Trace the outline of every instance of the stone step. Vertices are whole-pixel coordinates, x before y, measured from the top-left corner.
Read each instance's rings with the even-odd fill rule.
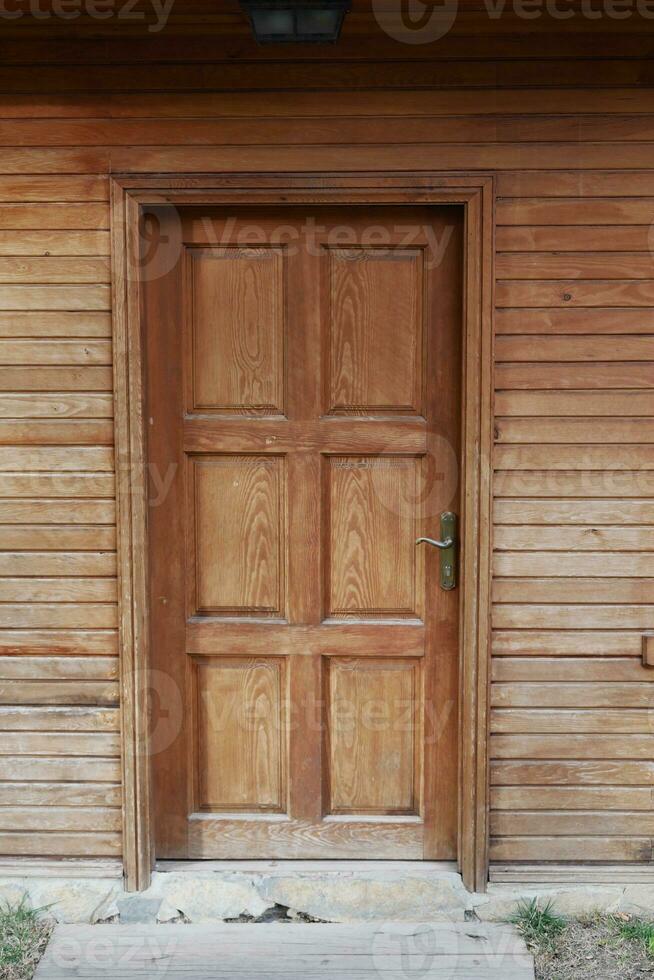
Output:
[[[348,867],[339,862],[298,863],[294,862],[243,862],[235,867],[232,862],[182,865],[172,863],[158,865],[151,886],[139,899],[161,899],[161,904],[156,916],[142,921],[169,921],[181,915],[195,923],[242,918],[257,919],[268,917],[272,911],[288,909],[292,915],[300,914],[320,921],[343,922],[398,920],[411,921],[429,920],[462,921],[473,906],[471,895],[464,889],[459,873],[435,862],[354,862]],[[121,921],[135,921],[137,896],[123,895],[118,902]]]
[[[165,862],[158,864],[149,889],[140,893],[125,893],[123,881],[111,877],[78,877],[75,864],[37,870],[14,869],[14,874],[0,877],[0,902],[17,903],[24,899],[35,908],[47,908],[58,923],[83,924],[110,923],[154,925],[179,921],[206,924],[234,921],[262,922],[299,920],[344,923],[399,921],[422,922],[508,921],[520,904],[534,899],[552,906],[560,914],[570,916],[622,912],[649,918],[654,907],[654,881],[621,879],[621,868],[604,869],[602,879],[585,881],[581,869],[575,881],[549,881],[545,866],[542,880],[491,882],[485,895],[467,892],[454,866],[439,862],[361,862],[209,861],[205,862]],[[530,868],[530,873],[537,876],[539,868]]]

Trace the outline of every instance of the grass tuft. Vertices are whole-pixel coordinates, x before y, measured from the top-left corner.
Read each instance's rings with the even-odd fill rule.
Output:
[[[648,956],[654,958],[654,923],[636,919],[632,919],[628,921],[621,921],[614,918],[613,921],[620,936],[624,939],[639,942],[644,949]]]
[[[511,919],[521,933],[534,956],[536,980],[632,980],[642,980],[645,976],[654,978],[654,921],[640,920],[624,912],[616,912],[609,915],[596,911],[574,918],[566,919],[553,912],[552,903],[539,907],[538,901],[522,902]]]
[[[24,896],[18,904],[0,904],[0,980],[30,980],[47,944],[53,924],[41,917],[46,908],[32,909]]]
[[[566,920],[552,911],[552,902],[547,902],[542,908],[535,898],[529,902],[525,901],[520,902],[515,913],[511,916],[510,920],[517,928],[529,946],[543,949],[551,945],[556,938],[566,929],[567,924]]]

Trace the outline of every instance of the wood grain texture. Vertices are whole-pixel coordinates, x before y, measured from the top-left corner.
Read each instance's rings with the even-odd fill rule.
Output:
[[[329,664],[329,777],[330,797],[329,812],[336,814],[419,814],[421,789],[420,772],[421,732],[415,728],[420,696],[420,668],[418,663],[406,660],[399,662],[334,658]]]
[[[652,848],[651,839],[646,837],[625,837],[587,836],[553,837],[534,836],[532,837],[498,837],[491,840],[490,852],[492,861],[504,861],[510,853],[514,860],[521,861],[537,860],[571,862],[576,860],[582,852],[586,861],[633,862],[651,862]]]
[[[642,683],[626,682],[604,683],[597,681],[591,683],[581,681],[566,683],[531,682],[519,683],[497,683],[493,685],[492,704],[498,707],[515,707],[584,708],[588,707],[627,708],[650,708],[654,702],[654,689],[646,676]],[[593,748],[594,739],[590,738],[583,741],[590,752]]]
[[[640,638],[637,633],[614,630],[607,631],[591,630],[564,630],[556,629],[551,631],[535,630],[496,630],[493,636],[493,652],[495,656],[583,656],[587,655],[604,656],[638,656]]]
[[[589,524],[612,525],[618,519],[626,525],[634,524],[647,526],[652,519],[654,503],[651,499],[633,500],[622,500],[616,497],[613,501],[574,501],[550,499],[546,500],[497,500],[494,509],[496,523],[513,525],[526,524],[580,525]]]
[[[589,499],[614,496],[627,497],[649,497],[654,489],[654,477],[652,473],[644,470],[610,471],[574,470],[560,471],[551,469],[531,471],[521,470],[497,470],[494,477],[497,497],[524,497],[528,496],[541,497],[585,497]]]
[[[246,413],[282,413],[284,409],[285,321],[285,257],[281,248],[244,249],[233,248],[191,249],[188,254],[190,285],[192,349],[189,410]]]
[[[549,174],[545,184],[526,175],[514,200],[500,204],[498,243],[499,300],[497,358],[496,436],[498,445],[495,516],[497,549],[494,567],[495,579],[495,651],[492,726],[493,781],[504,785],[494,790],[491,806],[491,854],[496,861],[511,853],[511,860],[574,860],[575,850],[587,859],[649,860],[649,841],[636,839],[647,825],[626,810],[651,814],[649,792],[633,784],[648,784],[650,774],[633,761],[650,736],[647,675],[636,656],[639,634],[619,633],[620,627],[649,621],[653,594],[638,585],[650,566],[648,479],[628,475],[627,457],[646,434],[652,414],[650,361],[653,329],[650,309],[637,308],[651,278],[649,256],[637,250],[646,238],[637,226],[639,209],[613,187],[614,199],[587,200]],[[619,546],[612,526],[627,534],[633,519],[646,536]],[[601,543],[594,554],[585,547],[595,535]],[[626,612],[642,601],[643,617]],[[617,469],[625,472],[620,493]],[[526,199],[541,192],[548,200]],[[567,539],[561,550],[557,534]]]
[[[222,659],[195,662],[195,726],[197,770],[195,776],[196,798],[193,810],[211,812],[284,812],[286,803],[286,759],[284,702],[285,670],[283,662],[269,658],[261,661],[233,661]]]
[[[261,239],[246,251],[207,253],[206,239],[222,240],[227,224],[222,209],[180,209],[181,233],[192,259],[162,253],[163,275],[145,284],[150,470],[174,473],[166,498],[149,512],[153,662],[181,703],[162,720],[170,739],[154,762],[158,854],[169,857],[338,856],[398,854],[408,858],[453,856],[456,848],[456,694],[457,596],[427,604],[436,587],[437,567],[414,542],[427,523],[422,498],[431,481],[453,507],[458,496],[454,463],[459,437],[458,383],[449,365],[460,357],[461,211],[448,237],[454,240],[446,264],[415,269],[430,236],[445,230],[445,209],[409,206],[322,210],[318,249],[309,236],[314,214],[305,203],[302,210],[258,209],[228,226],[236,239],[244,227]],[[329,266],[344,257],[326,246],[345,220],[352,220],[356,238],[365,238],[371,218],[381,222],[392,243],[386,250],[355,247],[347,253],[347,273]],[[285,251],[270,246],[282,220],[301,243]],[[399,244],[402,222],[409,222],[420,247],[408,252]],[[197,396],[198,369],[218,394]],[[162,244],[170,245],[175,215],[169,211]],[[190,273],[199,243],[205,269]],[[424,758],[436,741],[439,763]],[[430,434],[429,420],[452,441]],[[247,358],[237,346],[248,340]]]
[[[33,680],[0,680],[0,705],[36,705],[45,703],[51,705],[77,705],[116,706],[118,702],[118,684],[114,682],[91,680],[63,680],[55,679]]]
[[[636,812],[626,813],[605,812],[601,810],[578,813],[560,813],[556,811],[503,813],[495,813],[491,819],[492,833],[498,837],[539,835],[542,821],[547,819],[549,826],[549,833],[553,836],[603,836],[609,834],[632,836],[649,833],[653,826],[651,813]]]
[[[200,614],[285,616],[285,519],[286,473],[283,457],[226,456],[206,457],[189,461],[192,468],[190,510],[194,518],[195,610]]]
[[[3,752],[12,756],[21,752],[34,757],[41,755],[72,756],[90,756],[113,757],[119,754],[119,739],[117,733],[110,735],[103,734],[35,733],[3,733]]]
[[[422,554],[414,546],[420,515],[409,504],[419,499],[420,464],[417,459],[390,457],[329,457],[326,478],[329,496],[329,529],[328,533],[329,575],[328,612],[329,616],[409,617],[422,618],[421,592],[424,588]]]
[[[423,251],[395,248],[370,250],[358,249],[343,250],[329,249],[330,346],[328,408],[331,413],[407,413],[420,414],[423,408],[423,389],[422,355],[424,342],[423,307]]]
[[[2,850],[13,855],[120,855],[121,849],[118,712],[118,685],[114,478],[109,292],[107,182],[103,177],[17,176],[1,181],[0,280],[3,284],[0,320],[0,403],[0,441],[4,458],[0,490],[1,547],[0,558],[0,690]]]
[[[585,758],[609,760],[614,759],[639,759],[646,760],[651,757],[654,737],[650,735],[596,735],[589,739],[582,735],[526,735],[495,735],[491,737],[493,757],[497,759],[527,758],[534,759],[550,759]]]
[[[588,734],[608,733],[631,734],[650,733],[652,728],[649,721],[647,709],[560,709],[510,708],[508,709],[494,709],[491,713],[491,731],[499,733],[566,733],[571,731]]]
[[[3,853],[19,856],[40,856],[46,851],[49,856],[67,856],[72,853],[80,857],[120,856],[122,853],[120,832],[70,831],[58,831],[38,833],[27,831],[0,831],[0,848]]]
[[[64,822],[66,813],[70,813],[70,808],[84,807],[81,830],[105,829],[120,830],[120,820],[121,792],[119,784],[87,783],[48,783],[8,782],[0,785],[0,798],[3,808],[11,806],[18,808],[24,813],[26,809],[29,816],[44,823],[48,820],[50,807],[60,806],[64,812],[59,814],[60,827],[48,829],[69,829]],[[92,824],[96,807],[112,808],[113,812],[105,813],[105,826],[101,827],[99,822],[97,828]],[[17,823],[12,829],[30,829]],[[46,829],[42,826],[34,829]]]
[[[582,785],[619,786],[650,786],[654,784],[654,767],[651,762],[621,760],[615,761],[599,760],[549,761],[519,760],[495,760],[491,766],[491,785],[526,786],[557,785],[574,786]]]
[[[208,858],[231,859],[274,858],[285,859],[330,859],[336,852],[344,859],[387,859],[390,852],[397,860],[422,860],[424,852],[424,831],[419,819],[391,817],[386,820],[353,820],[345,817],[326,819],[319,823],[283,818],[279,819],[235,820],[215,818],[210,819],[192,819],[189,830],[189,858],[194,859]]]
[[[4,279],[0,335],[16,345],[3,347],[0,406],[5,444],[0,491],[7,499],[0,564],[5,598],[18,625],[0,630],[2,649],[14,654],[105,655],[117,650],[114,628],[37,625],[34,620],[62,601],[70,577],[71,616],[97,616],[98,586],[78,580],[116,574],[113,538],[106,525],[75,521],[54,527],[24,518],[27,513],[65,515],[42,501],[96,501],[112,495],[113,460],[80,454],[80,448],[106,450],[107,428],[88,423],[111,418],[112,374],[107,346],[109,327],[106,259],[109,253],[108,172],[310,171],[318,183],[330,169],[348,171],[441,169],[493,172],[497,194],[497,425],[495,599],[504,609],[492,644],[496,656],[544,659],[636,657],[641,619],[625,621],[625,607],[648,606],[647,583],[654,575],[648,504],[654,497],[651,457],[653,311],[649,257],[654,196],[649,41],[639,22],[535,19],[526,35],[515,15],[490,19],[479,10],[461,10],[451,33],[435,45],[399,46],[356,8],[336,49],[303,49],[296,60],[254,48],[235,16],[201,7],[191,16],[174,11],[174,31],[153,39],[138,36],[138,25],[121,24],[122,63],[115,63],[115,38],[102,34],[102,24],[83,23],[65,38],[44,23],[4,25],[0,180],[0,273]],[[615,711],[605,724],[631,726],[633,707],[580,707],[587,699],[611,700],[602,682],[578,680],[573,705],[551,711],[579,711],[578,728],[594,724],[584,712]],[[541,842],[526,850],[519,833],[503,839],[500,853],[509,861],[552,857],[546,827]],[[393,384],[412,396],[410,349],[397,345]],[[339,383],[361,402],[370,384],[340,368]],[[255,404],[275,401],[269,372],[246,397]],[[511,721],[528,735],[542,719],[533,703]],[[576,835],[558,851],[558,860],[579,859]],[[580,622],[564,609],[566,588],[584,612]],[[642,857],[641,847],[624,845],[618,859]],[[614,837],[607,839],[600,859],[617,853]],[[31,420],[56,420],[56,427],[19,424]],[[261,366],[271,354],[262,347],[252,357]],[[314,600],[308,593],[294,601],[306,611]],[[607,622],[613,597],[621,621]],[[120,533],[131,533],[123,506]],[[632,778],[628,767],[605,778]],[[631,680],[634,696],[647,686]],[[122,345],[116,363],[128,360]],[[613,698],[628,694],[613,685]]]
[[[492,794],[493,808],[498,810],[523,811],[521,810],[584,811],[591,810],[600,811],[609,810],[650,811],[652,806],[652,789],[647,787],[590,787],[586,786],[564,787],[541,786],[533,787],[507,787],[495,787]]]
[[[20,756],[21,778],[28,782],[95,782],[120,784],[121,770],[119,758],[66,757],[62,756],[25,757]],[[0,780],[5,781],[14,781],[16,774],[17,757],[0,757]],[[69,853],[75,853],[73,847]]]
[[[272,965],[290,979],[325,980],[336,975],[347,975],[353,980],[372,980],[378,974],[378,962],[394,965],[402,960],[394,933],[370,924],[298,924],[293,932],[267,929],[264,924],[254,924],[248,933],[233,923],[221,923],[215,926],[192,925],[188,927],[171,925],[166,955],[171,977],[177,980],[189,974],[200,980],[232,978],[250,980]],[[424,976],[430,980],[465,980],[482,972],[490,980],[533,980],[533,961],[522,940],[506,926],[465,925],[440,923],[436,927],[410,922],[401,934],[411,946],[428,942],[428,967]],[[61,980],[66,974],[60,965],[64,958],[76,964],[93,956],[95,935],[90,926],[60,926],[56,930],[50,947],[38,969],[37,980]],[[114,929],[106,937],[103,953],[107,967],[117,979],[125,977],[123,942],[140,953],[134,959],[138,970],[146,955],[139,952],[153,949],[162,940],[156,926],[125,926],[119,940]],[[69,956],[73,942],[80,955]]]

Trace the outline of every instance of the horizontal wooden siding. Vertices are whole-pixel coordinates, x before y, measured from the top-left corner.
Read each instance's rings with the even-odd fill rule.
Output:
[[[123,25],[120,39],[82,20],[71,26],[7,22],[0,50],[0,429],[0,854],[114,857],[120,853],[120,817],[109,241],[109,174],[113,172],[345,171],[413,170],[482,171],[496,176],[496,405],[491,856],[494,861],[650,860],[654,836],[654,736],[650,722],[654,675],[639,664],[641,633],[654,628],[654,273],[651,248],[654,195],[651,35],[635,20],[543,20],[489,19],[479,4],[463,5],[453,29],[435,45],[400,45],[379,31],[358,1],[339,47],[298,49],[296,58],[253,46],[234,2],[220,12],[200,1],[176,8],[167,31],[147,37],[142,24]]]
[[[48,177],[22,175],[0,181],[0,631],[0,853],[6,855],[87,857],[120,855],[121,845],[116,578],[107,178],[65,175]]]

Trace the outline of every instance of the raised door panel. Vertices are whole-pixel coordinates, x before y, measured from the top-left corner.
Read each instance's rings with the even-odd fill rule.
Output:
[[[189,484],[194,557],[191,561],[191,614],[242,616],[283,616],[285,600],[285,462],[282,456],[223,455],[191,458]]]
[[[286,808],[286,749],[284,743],[284,661],[273,658],[262,660],[246,659],[206,658],[193,663],[195,690],[195,810],[201,812],[283,812]]]
[[[285,258],[283,249],[269,246],[253,248],[235,247],[189,250],[189,302],[191,322],[191,350],[187,405],[189,411],[220,412],[243,414],[280,414],[284,411]]]
[[[391,814],[418,815],[420,810],[420,724],[422,700],[420,678],[421,668],[418,660],[394,661],[389,660],[330,658],[328,669],[328,721],[330,814]]]
[[[421,461],[418,457],[382,456],[357,457],[333,456],[328,458],[326,469],[327,545],[327,608],[329,617],[422,617],[423,552],[415,546],[416,529],[420,506],[420,477]]]
[[[328,297],[329,367],[327,409],[331,414],[399,413],[421,414],[423,410],[423,253],[421,249],[331,249],[327,250],[329,269]]]

